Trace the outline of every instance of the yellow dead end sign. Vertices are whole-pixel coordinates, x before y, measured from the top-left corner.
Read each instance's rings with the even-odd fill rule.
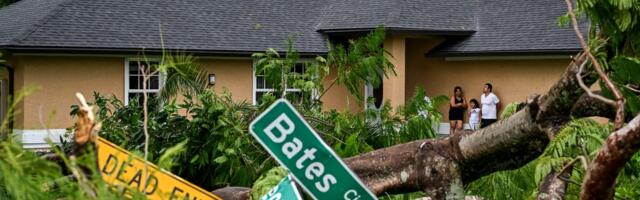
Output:
[[[175,175],[161,169],[150,163],[147,164],[149,177],[144,175],[145,167],[145,161],[114,144],[104,139],[99,137],[97,142],[98,154],[98,166],[104,180],[109,184],[116,186],[122,186],[137,190],[145,194],[148,199],[177,200],[220,200],[222,199],[205,190]]]

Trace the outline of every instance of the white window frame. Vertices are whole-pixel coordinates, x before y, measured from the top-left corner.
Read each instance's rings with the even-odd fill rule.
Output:
[[[252,76],[253,82],[252,93],[253,101],[253,105],[257,105],[257,100],[258,102],[257,96],[257,92],[273,92],[276,90],[272,88],[265,88],[267,89],[262,88],[258,89],[257,86],[257,79],[258,75],[256,73],[256,65],[255,60],[252,65],[253,65]],[[301,89],[297,88],[289,88],[287,84],[284,93],[286,96],[287,92],[301,92]],[[303,63],[307,61],[312,61],[312,59],[299,59],[299,63]],[[265,75],[261,75],[259,76],[263,76]]]
[[[148,58],[146,59],[127,57],[124,62],[124,82],[125,80],[124,89],[124,102],[126,107],[129,103],[129,93],[143,93],[144,89],[130,89],[129,86],[129,74],[130,76],[129,69],[130,65],[129,63],[133,61],[147,62],[161,62],[161,58]],[[159,76],[159,85],[158,89],[147,89],[146,92],[149,93],[159,93],[161,89],[164,85],[166,76],[164,73],[160,73]]]

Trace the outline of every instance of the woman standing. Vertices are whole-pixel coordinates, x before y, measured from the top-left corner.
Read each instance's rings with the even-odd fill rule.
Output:
[[[462,130],[463,126],[463,123],[464,111],[467,107],[467,105],[466,101],[463,96],[463,92],[461,88],[462,87],[456,86],[454,89],[454,93],[455,94],[450,97],[450,108],[449,112],[450,130],[449,132],[451,136],[455,131]]]

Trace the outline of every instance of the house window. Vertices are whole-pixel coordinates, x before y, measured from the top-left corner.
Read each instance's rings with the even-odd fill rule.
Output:
[[[150,61],[148,62],[136,60],[127,60],[125,64],[125,105],[128,105],[131,100],[137,99],[138,103],[143,101],[143,80],[144,80],[142,72],[139,66],[142,65],[147,65],[156,66],[160,63],[157,61]],[[148,79],[146,84],[148,97],[152,98],[157,96],[163,83],[162,74],[156,73]]]
[[[274,85],[265,79],[264,74],[255,73],[254,82],[254,104],[260,104],[262,98],[265,94],[274,92]],[[302,98],[302,91],[287,84],[285,91],[285,95],[287,99],[297,99]],[[291,72],[295,72],[299,74],[303,74],[306,70],[303,63],[299,63],[291,69]]]

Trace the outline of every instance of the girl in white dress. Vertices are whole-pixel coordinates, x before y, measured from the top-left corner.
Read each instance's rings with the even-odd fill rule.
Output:
[[[481,109],[479,108],[479,104],[477,100],[476,99],[472,99],[470,100],[471,108],[469,111],[469,121],[470,129],[474,131],[478,129],[480,125],[480,115]]]

